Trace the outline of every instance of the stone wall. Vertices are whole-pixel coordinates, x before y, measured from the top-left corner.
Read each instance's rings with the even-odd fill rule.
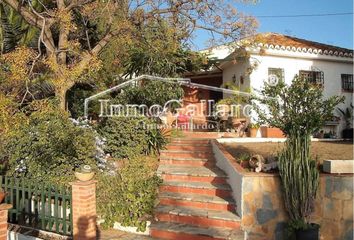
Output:
[[[353,175],[343,175],[323,174],[320,178],[320,187],[315,206],[316,206],[315,212],[313,215],[313,221],[319,223],[321,226],[321,232],[322,239],[327,240],[338,239],[349,240],[353,240]]]
[[[245,171],[237,164],[235,159],[229,154],[228,154],[223,146],[215,141],[213,144],[218,167],[222,168],[230,176],[230,172],[234,171],[231,176],[239,176],[230,179],[230,185],[241,187],[241,191],[234,192],[234,197],[237,193],[242,196],[236,196],[237,200],[242,202],[237,204],[239,214],[242,216],[242,228],[250,240],[256,240],[260,239],[269,240],[273,239],[278,240],[287,239],[284,235],[285,226],[287,221],[287,215],[283,202],[279,176],[275,174],[255,173]],[[315,205],[315,211],[310,220],[321,225],[320,232],[321,240],[353,240],[353,174],[338,175],[328,174],[321,174],[320,179],[320,184]],[[228,163],[221,163],[226,161]]]
[[[280,178],[273,176],[244,176],[242,189],[243,201],[244,201],[243,206],[242,228],[247,233],[248,239],[256,240],[257,239],[274,239],[278,240],[283,239],[284,232],[284,228],[287,217],[282,198],[282,194],[280,188]]]

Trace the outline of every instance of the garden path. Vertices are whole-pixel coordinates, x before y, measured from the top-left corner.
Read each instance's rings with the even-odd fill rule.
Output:
[[[98,239],[101,240],[153,240],[156,238],[152,238],[148,236],[145,236],[129,233],[116,230],[103,230],[99,232],[99,236]]]

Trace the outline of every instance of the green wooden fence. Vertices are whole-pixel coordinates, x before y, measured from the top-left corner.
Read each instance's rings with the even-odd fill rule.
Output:
[[[1,187],[7,194],[5,202],[13,205],[13,208],[9,212],[9,222],[12,223],[47,231],[54,232],[63,235],[72,235],[72,199],[71,188],[47,184],[40,182],[28,181],[28,179],[22,178],[16,178],[4,176],[0,176]]]

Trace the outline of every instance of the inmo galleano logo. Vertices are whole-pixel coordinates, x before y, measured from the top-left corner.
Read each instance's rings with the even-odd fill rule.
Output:
[[[160,119],[165,128],[175,126],[179,124],[171,124],[171,121],[180,122],[184,122],[188,124],[200,123],[204,122],[201,127],[206,129],[213,128],[220,120],[230,118],[252,118],[253,108],[252,100],[258,96],[256,92],[238,90],[211,86],[192,82],[189,78],[165,78],[147,75],[143,75],[129,80],[85,99],[84,108],[85,119],[95,110],[94,114],[100,118],[121,117],[135,118],[144,116],[150,118]],[[121,102],[111,98],[112,95],[126,94],[127,89],[132,88],[143,88],[150,81],[162,84],[176,84],[183,88],[185,94],[179,99],[168,99],[164,102],[155,103],[153,102],[149,104],[132,102]],[[209,92],[217,93],[218,99],[198,97],[192,101],[186,97],[190,91],[197,92]],[[276,76],[270,76],[267,84],[276,85],[278,80]],[[91,109],[92,102],[96,107]],[[233,101],[228,101],[224,99],[233,99]]]

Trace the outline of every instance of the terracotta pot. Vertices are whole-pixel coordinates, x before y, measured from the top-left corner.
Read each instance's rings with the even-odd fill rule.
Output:
[[[255,138],[257,136],[258,128],[251,128],[249,129],[250,133],[250,137],[252,138]]]
[[[79,172],[75,172],[75,177],[80,181],[86,182],[84,181],[90,181],[94,176],[94,172],[85,173]]]
[[[4,200],[7,194],[6,192],[0,192],[0,202],[1,204]]]
[[[261,127],[261,133],[262,137],[267,138],[283,138],[285,137],[283,133],[279,128],[265,127]]]

